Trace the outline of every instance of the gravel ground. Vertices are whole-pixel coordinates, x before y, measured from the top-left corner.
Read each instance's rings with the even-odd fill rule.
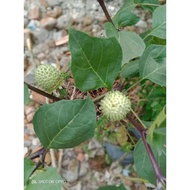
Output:
[[[105,15],[96,0],[72,0],[68,1],[64,0],[24,0],[24,35],[25,39],[24,46],[24,80],[30,84],[34,84],[34,71],[33,62],[38,65],[41,63],[54,63],[58,65],[60,69],[65,70],[67,69],[66,65],[70,60],[70,53],[68,47],[68,29],[71,27],[86,32],[91,35],[96,36],[101,36],[103,33],[103,25],[106,21]],[[64,189],[75,190],[94,190],[101,186],[106,185],[118,184],[122,181],[129,190],[147,190],[146,186],[142,184],[133,182],[128,179],[117,177],[121,174],[127,176],[130,168],[135,167],[131,164],[123,165],[114,162],[111,164],[107,164],[107,156],[104,145],[95,139],[91,139],[91,140],[78,147],[64,150],[52,151],[47,156],[46,163],[58,167],[60,173],[67,182],[64,185]],[[32,121],[33,116],[37,108],[46,101],[44,97],[36,93],[31,92],[32,103],[24,107],[24,149],[25,153],[34,151],[40,147],[40,143],[34,132]],[[128,27],[128,30],[136,31],[137,33],[141,33],[151,26],[151,15],[147,12],[140,9],[135,9],[133,12],[142,18],[135,26]],[[111,16],[113,16],[121,6],[124,0],[108,0],[106,2],[107,8]],[[33,56],[27,47],[27,45],[27,39],[31,39]],[[137,173],[133,172],[129,175],[136,177]]]

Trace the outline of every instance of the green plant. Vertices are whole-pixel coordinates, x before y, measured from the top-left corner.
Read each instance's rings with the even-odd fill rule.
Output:
[[[45,64],[47,65],[42,65],[38,66],[35,72],[35,80],[37,85],[45,91],[49,93],[50,93],[54,90],[58,88],[62,83],[63,78],[61,74],[58,69],[51,65],[49,65]]]
[[[165,43],[166,39],[166,20],[165,16],[166,12],[166,5],[160,5],[158,0],[150,0],[142,1],[127,0],[115,16],[111,20],[103,0],[98,0],[109,22],[104,23],[106,37],[102,38],[90,36],[80,31],[71,28],[69,31],[69,46],[71,53],[71,65],[70,69],[78,91],[83,92],[84,96],[82,99],[73,99],[72,96],[57,97],[46,92],[51,92],[61,85],[60,79],[56,78],[57,83],[49,85],[49,78],[42,83],[48,85],[44,92],[28,84],[29,88],[45,96],[54,100],[54,103],[43,105],[36,112],[33,119],[34,129],[43,147],[39,152],[29,157],[31,159],[40,156],[40,160],[36,166],[27,158],[25,158],[25,173],[27,174],[25,180],[25,188],[29,190],[33,188],[32,182],[34,173],[37,179],[37,171],[42,170],[44,174],[51,169],[47,167],[43,168],[45,155],[49,149],[61,149],[74,147],[94,136],[96,130],[96,135],[100,137],[103,130],[107,135],[110,130],[106,132],[106,127],[114,127],[118,128],[124,125],[127,129],[129,124],[136,128],[139,132],[141,137],[136,144],[132,139],[122,146],[128,150],[129,148],[134,147],[134,161],[137,172],[140,177],[157,186],[161,183],[163,188],[165,187],[166,153],[165,147],[166,141],[166,124],[165,101],[161,102],[156,106],[156,101],[152,102],[151,97],[156,94],[160,97],[160,92],[165,98],[166,74],[166,47]],[[136,24],[139,18],[131,12],[137,5],[152,12],[152,29],[140,35],[124,29],[128,26]],[[145,107],[140,116],[134,111],[135,104],[130,93],[132,89],[139,87],[143,88],[144,81],[151,81],[151,85],[146,86],[144,97],[147,103],[142,105]],[[115,116],[111,115],[112,111],[108,105],[110,100],[117,103],[115,111],[122,111],[122,113],[114,113]],[[92,98],[91,95],[94,91],[98,91],[103,88],[107,92]],[[100,107],[100,103],[102,111],[107,117],[102,116],[102,113],[98,113],[96,107]],[[143,120],[151,121],[152,125],[146,126]],[[149,90],[156,83],[155,89],[151,92]],[[50,188],[59,189],[60,187],[55,186]],[[53,170],[55,178],[59,178]],[[150,107],[151,113],[146,112]],[[116,95],[109,97],[110,95],[116,93]],[[120,103],[120,93],[121,97],[122,101]],[[105,95],[105,100],[101,100]],[[140,93],[137,96],[142,97]],[[131,142],[131,147],[128,142]]]

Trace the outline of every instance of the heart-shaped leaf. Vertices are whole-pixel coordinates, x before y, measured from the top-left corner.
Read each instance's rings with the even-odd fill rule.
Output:
[[[145,48],[145,46],[144,42],[140,36],[133,32],[127,31],[121,31],[120,33],[119,31],[119,36],[118,41],[121,46],[123,54],[123,56],[122,65],[129,62],[132,59],[138,57],[142,55]]]
[[[52,104],[44,105],[35,113],[33,120],[34,128],[35,132],[43,146],[47,148],[53,148],[57,149],[62,148],[70,148],[76,146],[90,138],[94,135],[94,131],[96,126],[96,113],[94,105],[91,99],[89,98],[83,100],[78,99],[74,100],[63,100],[56,102]]]
[[[121,17],[121,15],[127,13],[125,12],[130,12],[135,8],[136,4],[135,5],[134,0],[127,0],[119,10],[113,18],[114,25],[117,27],[119,27],[119,22],[121,22],[121,18],[125,18],[123,17]]]
[[[123,12],[121,12],[118,17],[118,27],[124,27],[133,25],[137,23],[140,19],[141,18],[132,13],[127,11]]]
[[[158,37],[162,39],[166,39],[166,5],[165,5],[158,7],[153,13],[153,21],[152,25],[153,29],[151,33],[151,35]]]
[[[164,6],[161,6],[155,9],[154,13],[153,11],[152,24],[152,30],[148,33],[147,34],[143,39],[145,39],[149,36],[154,36],[162,39],[166,39],[166,5],[162,5]]]
[[[148,47],[144,52],[140,59],[139,64],[139,69],[140,75],[143,79],[144,78],[148,79],[157,84],[162,86],[166,86],[166,47],[167,46],[154,44],[149,46]]]
[[[120,45],[114,37],[110,38],[100,38],[92,37],[82,32],[70,28],[69,35],[69,44],[71,52],[71,70],[77,87],[82,91],[86,91],[96,89],[103,87],[108,87],[106,88],[111,89],[121,67],[122,55],[122,51]]]

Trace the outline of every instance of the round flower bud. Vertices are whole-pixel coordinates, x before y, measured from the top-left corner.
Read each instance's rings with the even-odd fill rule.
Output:
[[[35,72],[35,81],[37,85],[45,91],[49,93],[50,93],[54,90],[58,88],[62,83],[63,78],[61,74],[58,70],[58,69],[51,65],[45,64],[39,66],[38,67]]]
[[[117,121],[122,119],[126,117],[126,115],[130,110],[131,106],[131,102],[127,96],[119,91],[114,91],[112,92],[108,92],[105,96],[101,101],[100,104],[100,108],[102,111],[103,115],[107,116],[108,119],[110,119],[110,121]]]

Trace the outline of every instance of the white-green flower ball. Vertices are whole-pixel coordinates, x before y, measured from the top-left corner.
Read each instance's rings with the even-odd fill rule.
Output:
[[[101,100],[100,104],[100,108],[102,111],[103,115],[104,115],[111,121],[118,121],[126,117],[126,114],[130,112],[131,105],[131,101],[129,99],[126,95],[119,91],[114,91],[106,94],[104,98]]]
[[[62,84],[63,76],[62,78],[61,74],[58,69],[51,65],[45,64],[39,66],[38,67],[35,72],[35,81],[37,85],[45,91],[49,93],[54,92],[52,91],[56,89]]]

